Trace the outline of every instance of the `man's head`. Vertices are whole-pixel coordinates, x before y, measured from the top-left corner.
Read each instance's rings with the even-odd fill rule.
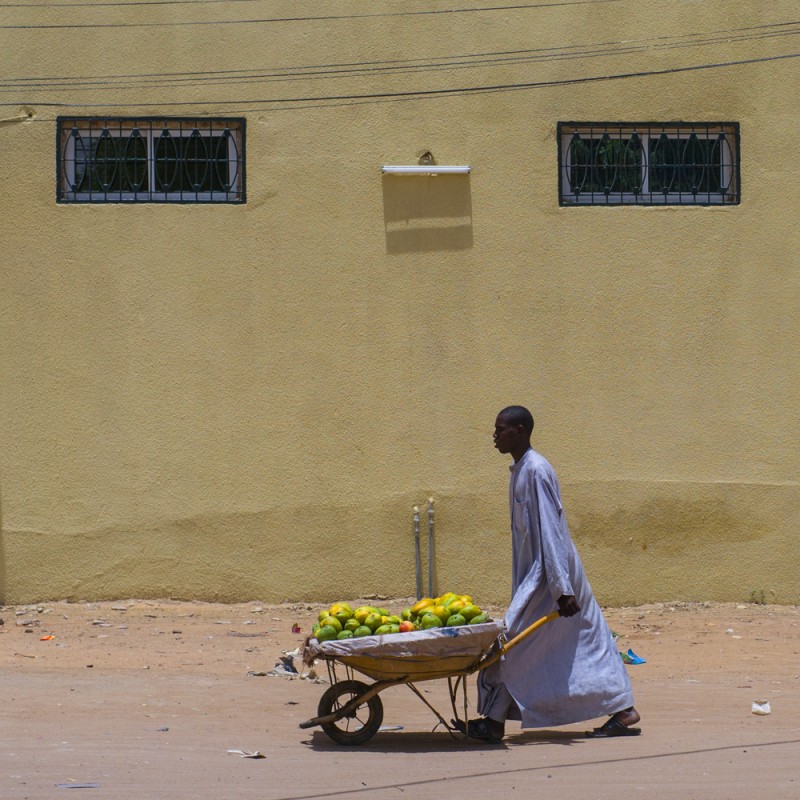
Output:
[[[498,413],[495,423],[495,428],[493,437],[496,449],[503,453],[510,453],[516,462],[525,453],[530,446],[530,440],[534,426],[534,421],[530,411],[521,406],[508,406]]]

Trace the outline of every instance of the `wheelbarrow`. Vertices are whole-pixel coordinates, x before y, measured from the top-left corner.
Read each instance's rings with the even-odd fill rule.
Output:
[[[383,723],[383,704],[378,694],[388,688],[404,684],[425,703],[439,720],[434,729],[440,724],[454,737],[458,731],[424,697],[415,684],[424,681],[447,678],[454,723],[460,720],[457,705],[459,690],[463,693],[464,726],[467,718],[466,678],[493,664],[534,631],[559,616],[556,610],[538,620],[512,639],[504,640],[501,623],[493,622],[450,628],[435,628],[431,630],[322,642],[310,638],[303,651],[306,663],[319,659],[325,661],[331,685],[321,697],[316,716],[298,725],[303,729],[319,726],[335,743],[352,746],[366,743],[377,733]],[[354,678],[355,671],[374,679],[374,683],[368,684]],[[344,666],[345,678],[339,679],[337,666]]]

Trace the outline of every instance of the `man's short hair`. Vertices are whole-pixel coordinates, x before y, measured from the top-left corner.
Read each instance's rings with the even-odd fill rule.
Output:
[[[530,436],[534,428],[534,420],[530,411],[525,407],[516,405],[512,405],[501,410],[498,416],[503,418],[514,426],[521,425]]]

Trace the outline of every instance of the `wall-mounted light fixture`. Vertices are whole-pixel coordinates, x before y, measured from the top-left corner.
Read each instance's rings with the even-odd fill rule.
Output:
[[[387,165],[382,165],[382,174],[411,175],[467,174],[470,173],[470,166],[466,165],[438,165],[433,154],[429,149],[420,153],[417,165],[399,165],[395,166]]]
[[[427,164],[423,165],[383,165],[381,169],[383,174],[411,175],[467,174],[470,174],[471,168],[469,165],[446,165]]]

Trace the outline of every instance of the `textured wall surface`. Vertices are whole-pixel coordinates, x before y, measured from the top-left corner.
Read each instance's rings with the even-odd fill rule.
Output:
[[[673,2],[667,10],[626,2],[469,12],[485,3],[460,0],[449,14],[430,1],[358,3],[264,2],[256,3],[5,10],[0,35],[2,187],[0,191],[0,602],[135,596],[267,601],[412,594],[415,584],[411,507],[423,505],[422,556],[427,554],[426,498],[435,498],[435,588],[471,592],[482,601],[505,602],[510,584],[506,459],[491,449],[495,411],[511,402],[530,405],[536,418],[534,444],[558,469],[570,524],[597,595],[607,604],[682,599],[799,601],[800,453],[798,161],[791,156],[800,110],[799,58],[791,58],[794,2]],[[55,202],[57,115],[228,115],[247,118],[246,205],[60,205]],[[558,206],[557,122],[566,120],[729,121],[740,123],[742,203],[729,207],[567,208]],[[428,150],[440,164],[470,164],[469,176],[381,176],[380,164],[413,164]],[[451,90],[511,85],[526,88],[481,92]]]

